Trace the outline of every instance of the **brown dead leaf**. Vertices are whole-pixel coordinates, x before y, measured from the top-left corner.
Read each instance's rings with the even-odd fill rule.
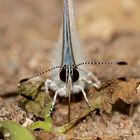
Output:
[[[136,79],[126,79],[126,81],[120,80],[122,79],[118,79],[114,81],[113,81],[111,85],[111,88],[114,88],[113,91],[112,95],[111,100],[113,104],[120,98],[121,99],[128,104],[133,103],[131,102],[136,102],[137,100],[138,95],[137,92],[137,88],[140,83],[140,81],[139,81]]]
[[[96,100],[100,100],[99,101],[95,108],[97,107],[98,108],[103,111],[110,113],[111,113],[112,108],[112,104],[114,104],[120,99],[124,101],[124,102],[128,104],[138,102],[139,96],[137,89],[140,84],[140,80],[138,79],[134,79],[130,78],[128,79],[117,79],[107,82],[103,83],[103,84],[100,90],[98,91],[92,90],[89,92],[94,92],[93,96],[90,100],[91,103],[95,103]]]

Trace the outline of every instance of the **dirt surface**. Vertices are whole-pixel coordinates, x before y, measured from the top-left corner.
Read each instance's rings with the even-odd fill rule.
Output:
[[[40,1],[34,0],[12,0],[14,1],[6,0],[0,0],[0,79],[0,103],[0,107],[6,106],[5,104],[10,104],[16,101],[16,106],[20,97],[14,97],[18,92],[17,85],[20,79],[27,77],[50,67],[51,65],[51,53],[55,48],[58,38],[61,25],[62,15],[62,0],[44,0]],[[108,61],[122,60],[128,62],[128,66],[123,67],[115,66],[89,66],[89,69],[97,75],[102,82],[110,81],[119,77],[138,79],[140,78],[140,10],[140,0],[109,0],[106,2],[102,0],[76,0],[76,4],[75,8],[76,12],[76,17],[77,29],[83,46],[81,46],[85,53],[85,57],[87,61],[95,60],[100,61]],[[106,115],[97,115],[93,112],[84,119],[74,128],[68,131],[67,135],[69,139],[75,138],[76,139],[95,139],[100,140],[117,139],[140,140],[140,121],[139,117],[140,113],[139,101],[137,104],[131,116],[127,113],[124,113],[126,108],[124,108],[123,112],[113,111],[111,117],[107,117]],[[59,126],[67,122],[67,106],[58,102],[55,110],[59,112],[54,112],[54,124]],[[80,114],[86,105],[85,101],[80,101],[72,103],[74,108],[79,107],[73,112],[76,114]],[[44,140],[47,134],[43,131],[35,133]],[[60,136],[60,139],[66,139],[66,136]],[[14,119],[21,123],[21,119]],[[17,108],[19,110],[25,115],[23,111]],[[51,139],[56,139],[53,137],[52,135]],[[139,88],[138,87],[138,92],[140,92]],[[21,117],[19,112],[19,118]]]

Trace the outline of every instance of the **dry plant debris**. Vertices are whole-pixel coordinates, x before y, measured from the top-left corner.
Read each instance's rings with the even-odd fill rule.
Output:
[[[122,114],[116,111],[111,112],[113,107],[114,109],[115,104],[121,99],[125,103],[130,105],[130,106],[124,106],[124,112],[127,110],[131,110],[131,105],[139,103],[139,98],[140,94],[139,90],[140,80],[131,78],[125,79],[127,78],[121,78],[110,81],[104,82],[100,90],[97,90],[93,88],[88,91],[88,94],[90,97],[91,108],[87,108],[87,107],[82,110],[82,113],[77,111],[78,114],[74,114],[76,118],[72,115],[72,119],[70,123],[66,123],[65,121],[62,121],[67,116],[61,114],[62,119],[61,122],[56,122],[55,117],[51,121],[46,118],[48,112],[43,110],[48,110],[48,106],[51,101],[49,96],[42,96],[39,94],[46,95],[43,90],[45,85],[41,83],[28,83],[20,87],[20,92],[24,98],[24,105],[22,99],[22,104],[25,108],[27,112],[33,113],[36,118],[41,118],[45,121],[35,121],[33,125],[32,124],[30,128],[34,130],[40,128],[51,132],[50,133],[43,131],[39,133],[36,133],[36,135],[41,133],[41,137],[42,135],[52,135],[58,137],[67,137],[67,139],[75,138],[76,139],[95,139],[99,138],[104,140],[111,139],[119,139],[124,138],[128,139],[136,137],[139,137],[140,128],[139,125],[140,122],[136,123],[133,119],[133,115],[129,117],[129,114]],[[62,105],[60,110],[56,107],[54,114],[56,116],[60,114],[59,110],[60,112],[64,105]],[[76,109],[76,110],[82,108],[83,104],[83,101],[80,101]],[[34,104],[40,107],[38,110],[31,110],[34,106]],[[100,115],[96,115],[96,109],[100,109]],[[121,108],[122,104],[117,104],[117,108]],[[56,124],[64,124],[58,127]],[[71,108],[75,105],[73,102]],[[110,117],[107,116],[106,113],[109,114]],[[48,125],[53,126],[47,128]],[[61,133],[65,133],[65,135],[59,134]],[[56,120],[59,121],[61,120]],[[43,134],[42,133],[47,133]]]

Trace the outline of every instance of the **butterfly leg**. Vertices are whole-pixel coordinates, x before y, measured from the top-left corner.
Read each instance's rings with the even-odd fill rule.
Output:
[[[59,90],[56,90],[54,95],[51,107],[49,111],[49,116],[51,114],[55,105],[57,97]],[[48,79],[45,81],[45,89],[46,93],[48,93],[50,88],[50,85],[53,84],[52,80]]]
[[[85,100],[89,108],[91,107],[91,106],[87,97],[86,93],[82,87],[80,86],[75,86],[81,90]]]
[[[49,88],[52,82],[52,80],[48,79],[45,81],[45,90],[47,94],[49,92]]]
[[[55,105],[58,94],[60,95],[65,93],[65,88],[64,87],[59,89],[58,87],[55,91],[55,92],[52,103],[49,113],[49,116],[51,114]],[[49,79],[48,78],[45,82],[45,89],[47,94],[49,89],[53,89],[54,90],[53,86],[54,87],[55,86],[56,87],[53,81]]]
[[[59,91],[57,90],[55,93],[54,97],[53,98],[52,104],[49,112],[49,116],[51,114],[55,105],[57,97]]]
[[[94,83],[91,81],[86,81],[90,84],[92,84],[90,85],[96,88],[96,89],[100,89],[101,87],[101,81],[99,80],[98,79],[91,71],[90,73],[89,71],[88,76],[92,77],[92,78],[95,82]]]
[[[62,88],[61,88],[55,91],[55,94],[53,98],[52,105],[50,110],[50,114],[51,114],[55,105],[58,93],[60,95],[63,93],[65,93],[65,87],[64,87]]]

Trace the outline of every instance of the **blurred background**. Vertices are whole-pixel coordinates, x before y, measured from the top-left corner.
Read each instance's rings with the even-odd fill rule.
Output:
[[[50,64],[51,51],[54,49],[58,39],[61,23],[62,18],[63,0],[0,0],[0,95],[17,91],[17,85],[19,80],[27,77],[48,68]],[[108,80],[117,77],[133,77],[137,78],[140,77],[140,0],[74,0],[75,4],[77,30],[79,35],[82,42],[82,47],[86,52],[85,56],[87,60],[109,61],[119,60],[123,60],[128,61],[129,65],[125,67],[107,66],[90,66],[90,68],[101,80],[103,79]]]

